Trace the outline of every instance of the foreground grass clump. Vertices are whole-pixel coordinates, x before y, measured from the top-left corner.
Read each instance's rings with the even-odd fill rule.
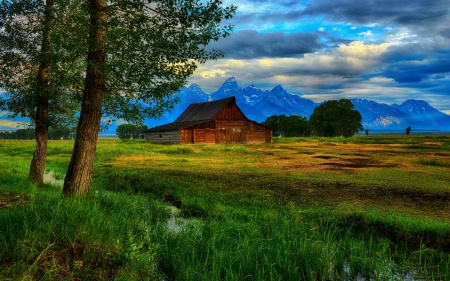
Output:
[[[150,238],[148,225],[157,220],[157,215],[168,216],[164,213],[165,207],[141,197],[103,192],[99,192],[87,198],[60,198],[60,190],[47,185],[39,190],[33,190],[31,194],[21,196],[22,200],[16,202],[11,206],[0,209],[0,224],[3,229],[0,233],[0,280],[7,280],[139,280],[154,275],[158,245]],[[16,186],[17,191],[22,190]]]
[[[139,141],[99,140],[91,193],[87,198],[61,198],[61,187],[47,184],[43,187],[34,186],[25,181],[34,142],[7,141],[0,144],[0,280],[9,280],[302,280],[352,280],[365,278],[375,280],[403,280],[415,276],[415,280],[450,280],[450,193],[448,167],[450,163],[449,136],[361,136],[348,139],[281,138],[269,145],[158,145]],[[63,179],[72,143],[67,141],[51,141],[46,172],[57,179]]]

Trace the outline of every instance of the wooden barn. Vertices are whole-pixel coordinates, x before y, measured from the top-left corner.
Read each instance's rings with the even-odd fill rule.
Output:
[[[258,143],[272,143],[272,129],[269,128],[248,119],[237,105],[235,96],[219,100],[192,104],[172,123],[152,128],[144,132],[144,137],[146,141],[157,143],[170,143],[193,144],[207,143],[216,144]]]

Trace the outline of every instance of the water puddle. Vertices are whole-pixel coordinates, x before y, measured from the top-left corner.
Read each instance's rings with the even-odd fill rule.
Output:
[[[48,171],[50,172],[44,174],[44,183],[47,183],[52,185],[58,187],[62,188],[64,185],[64,180],[62,179],[56,179],[53,170]]]
[[[198,232],[195,234],[199,235],[200,233],[200,228],[201,222],[199,219],[191,218],[186,218],[180,217],[180,213],[181,213],[180,209],[174,206],[168,206],[169,210],[170,208],[171,215],[166,224],[167,231],[171,233],[178,233],[184,230],[194,231]]]
[[[385,280],[418,281],[422,281],[426,279],[420,278],[415,278],[417,272],[413,270],[409,272],[403,274],[395,270],[395,266],[387,265],[383,270],[383,272],[378,272],[376,278],[365,278],[361,272],[357,273],[355,277],[349,278],[351,277],[347,277],[343,280],[348,281],[370,281]],[[351,276],[351,268],[349,262],[345,262],[344,267],[344,272],[345,276]]]

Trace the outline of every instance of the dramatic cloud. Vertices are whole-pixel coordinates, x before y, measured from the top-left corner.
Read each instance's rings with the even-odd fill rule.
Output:
[[[315,33],[299,32],[292,34],[286,34],[282,32],[260,33],[253,30],[242,30],[233,34],[228,38],[210,44],[209,48],[219,49],[225,52],[227,58],[247,59],[269,57],[300,57],[307,53],[310,53],[319,50],[322,46],[319,42],[319,35]]]
[[[306,16],[311,16],[324,15],[335,21],[342,21],[362,25],[369,25],[375,23],[383,24],[408,25],[415,25],[421,22],[447,17],[448,15],[449,4],[447,0],[398,0],[394,1],[390,0],[378,0],[374,1],[362,0],[342,0],[338,1],[332,0],[313,0],[306,8],[302,14]]]
[[[253,84],[264,89],[270,89],[280,84],[289,92],[302,95],[320,101],[325,99],[349,97],[366,98],[385,103],[400,103],[407,99],[422,99],[444,112],[450,113],[450,6],[448,0],[373,0],[317,0],[295,1],[244,0],[239,2],[237,15],[229,23],[235,25],[235,32],[229,37],[213,43],[207,47],[225,51],[225,58],[217,61],[212,61],[200,66],[190,81],[199,85],[207,92],[215,91],[229,76],[234,76],[243,87]],[[224,0],[225,5],[234,4],[231,0]]]

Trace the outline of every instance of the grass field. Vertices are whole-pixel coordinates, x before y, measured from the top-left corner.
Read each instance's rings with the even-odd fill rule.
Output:
[[[33,186],[26,181],[29,165],[34,148],[34,141],[0,141],[0,280],[295,280],[406,280],[450,280],[450,135],[412,135],[407,136],[358,136],[351,138],[275,138],[273,144],[238,145],[158,145],[136,140],[127,141],[101,139],[98,144],[92,188],[88,198],[61,198],[61,183],[70,158],[73,141],[50,141],[46,168],[50,181],[42,187]]]

